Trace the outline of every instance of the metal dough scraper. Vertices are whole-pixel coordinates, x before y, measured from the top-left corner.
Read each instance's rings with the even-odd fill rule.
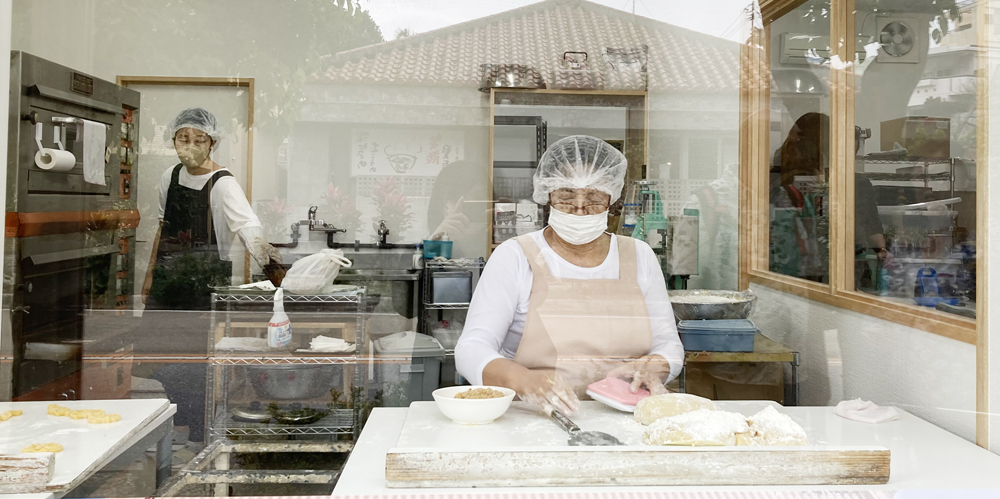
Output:
[[[584,431],[571,420],[557,410],[553,410],[550,415],[570,436],[567,443],[571,446],[618,446],[625,445],[622,441],[611,435],[603,432],[595,431]]]

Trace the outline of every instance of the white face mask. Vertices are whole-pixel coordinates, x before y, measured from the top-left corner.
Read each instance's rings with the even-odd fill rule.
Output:
[[[548,223],[560,238],[572,245],[582,245],[593,241],[606,231],[608,224],[608,211],[593,215],[578,215],[565,213],[553,208],[550,210]]]

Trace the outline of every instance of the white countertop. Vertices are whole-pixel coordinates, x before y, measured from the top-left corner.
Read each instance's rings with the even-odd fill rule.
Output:
[[[601,487],[437,489],[388,489],[385,483],[386,452],[391,448],[421,446],[460,448],[475,444],[474,437],[448,438],[450,421],[442,417],[441,428],[428,428],[426,434],[418,437],[415,432],[399,441],[410,408],[378,408],[372,412],[334,490],[333,495],[378,495],[399,496],[417,494],[485,494],[506,493],[517,494],[569,492],[631,492],[729,490],[749,489],[754,491],[835,490],[970,489],[1000,489],[1000,457],[900,409],[900,420],[876,425],[854,422],[835,416],[832,407],[786,407],[781,409],[799,422],[807,430],[811,443],[833,445],[882,446],[891,450],[891,476],[888,484],[875,486],[741,487]],[[607,418],[603,406],[594,402],[585,402],[583,408],[573,418],[582,429],[606,429],[589,425]],[[551,421],[551,429],[544,424],[549,420],[538,413],[538,427],[554,438],[552,445],[565,445],[565,434]],[[767,403],[753,402],[718,402],[721,409],[743,412],[753,411]],[[530,410],[515,402],[507,415],[516,415],[508,420],[527,418]],[[484,426],[469,431],[483,433],[484,442],[492,446]],[[490,426],[502,427],[506,415]],[[626,429],[630,426],[626,420],[620,424]],[[622,435],[627,441],[633,439],[628,435]],[[426,412],[425,406],[416,411]]]
[[[133,400],[102,400],[46,402],[0,402],[0,412],[15,409],[23,410],[23,414],[0,424],[0,453],[19,453],[22,448],[34,443],[59,443],[65,448],[55,455],[55,472],[46,489],[58,495],[73,489],[95,471],[112,460],[151,431],[155,424],[176,413],[176,407],[165,399],[137,399]],[[110,414],[121,414],[121,422],[106,424],[91,424],[84,420],[74,420],[67,417],[50,416],[47,412],[47,408],[52,402],[73,409],[101,409]]]

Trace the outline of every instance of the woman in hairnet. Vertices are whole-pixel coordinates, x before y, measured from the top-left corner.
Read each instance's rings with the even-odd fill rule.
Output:
[[[263,266],[272,259],[280,262],[280,255],[264,238],[261,224],[231,172],[209,158],[224,133],[214,115],[200,107],[183,110],[169,125],[166,139],[175,146],[180,163],[164,172],[159,189],[159,229],[153,243],[151,259],[142,291],[148,317],[142,329],[144,353],[173,354],[181,356],[205,356],[205,334],[211,327],[203,314],[169,312],[210,310],[211,285],[232,285],[232,263],[230,255],[237,238],[257,262]],[[162,383],[169,399],[178,405],[176,425],[189,427],[188,440],[200,443],[204,437],[206,365],[194,362],[147,365],[151,377]]]
[[[231,250],[237,237],[257,263],[264,267],[270,260],[281,261],[279,253],[264,240],[262,225],[252,210],[243,191],[229,170],[213,161],[210,156],[222,137],[222,131],[214,115],[204,109],[193,108],[182,111],[167,127],[167,138],[175,147],[180,163],[164,172],[159,188],[159,229],[153,244],[152,258],[147,272],[143,289],[143,299],[148,308],[187,309],[209,309],[210,285],[231,284],[232,276]]]
[[[457,369],[472,383],[508,387],[547,413],[556,408],[569,414],[576,410],[588,384],[612,375],[630,381],[633,391],[643,386],[655,394],[665,392],[664,384],[679,374],[684,358],[660,265],[647,243],[607,233],[608,209],[621,196],[627,164],[623,154],[599,138],[573,135],[555,142],[541,157],[534,178],[534,201],[548,206],[548,227],[504,242],[492,254],[477,285],[462,334],[456,348]]]

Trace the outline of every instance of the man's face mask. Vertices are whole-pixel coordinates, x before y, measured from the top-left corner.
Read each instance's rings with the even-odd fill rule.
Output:
[[[198,135],[190,133],[185,129],[177,133],[174,140],[175,148],[179,159],[184,166],[190,168],[197,168],[202,166],[208,158],[211,151],[212,142],[210,137],[204,134]]]

